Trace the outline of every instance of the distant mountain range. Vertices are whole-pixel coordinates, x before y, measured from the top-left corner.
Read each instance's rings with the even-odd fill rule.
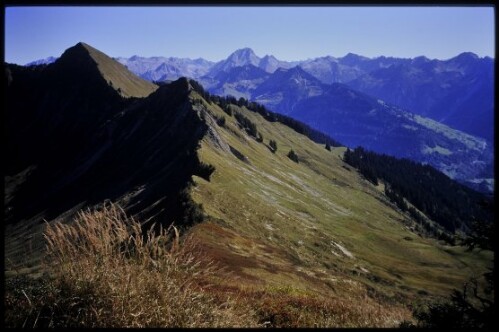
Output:
[[[455,235],[470,234],[473,219],[492,223],[491,198],[455,182],[434,168],[357,149],[352,151],[291,117],[271,112],[256,102],[208,94],[198,82],[186,78],[155,84],[134,74],[121,63],[83,42],[67,49],[54,63],[29,67],[4,63],[4,85],[7,96],[4,109],[4,176],[5,276],[37,272],[41,282],[52,276],[49,265],[41,264],[47,257],[45,228],[57,222],[71,224],[80,210],[100,210],[111,201],[145,228],[180,230],[181,236],[169,250],[168,241],[158,243],[158,250],[147,251],[145,256],[155,262],[156,252],[179,250],[188,260],[198,254],[211,266],[206,281],[197,278],[194,284],[200,292],[214,292],[225,303],[225,295],[243,294],[244,310],[265,311],[256,322],[266,322],[290,309],[299,321],[303,311],[317,312],[317,317],[332,317],[334,327],[365,325],[366,317],[383,327],[399,327],[411,304],[449,295],[473,276],[493,265],[492,251],[467,251],[456,244]],[[248,93],[282,113],[300,117],[354,146],[357,141],[374,149],[387,147],[393,153],[413,153],[412,158],[427,157],[426,161],[455,168],[457,173],[472,176],[493,158],[486,140],[473,137],[421,116],[409,113],[341,83],[326,84],[300,67],[278,68],[270,74],[246,51],[244,57],[232,58],[239,65],[202,76],[219,83],[212,88],[246,89]],[[115,242],[104,242],[118,255],[135,245],[122,236]],[[144,272],[177,273],[152,263],[146,263]],[[199,70],[204,61],[185,62],[184,70]],[[24,284],[15,280],[15,291],[25,302]],[[70,304],[82,292],[61,291]],[[78,319],[80,305],[87,307],[78,297],[73,318]],[[83,249],[88,245],[83,237],[73,237]],[[135,257],[123,254],[135,270]],[[325,312],[324,300],[335,299]],[[263,300],[253,305],[245,298]],[[286,317],[278,326],[289,327]],[[379,313],[386,306],[393,314]],[[35,303],[48,303],[34,295]],[[242,64],[247,55],[253,63]],[[55,294],[50,287],[46,299]],[[141,291],[143,283],[138,281],[137,292]]]
[[[347,83],[350,87],[399,106],[417,114],[431,118],[457,129],[493,141],[494,99],[494,60],[488,57],[480,58],[472,53],[463,53],[447,61],[431,60],[424,57],[420,57],[407,61],[398,63],[388,67],[373,70]]]
[[[139,76],[150,81],[171,81],[185,76],[198,80],[210,93],[244,98],[259,102],[273,111],[294,117],[326,133],[351,147],[360,145],[378,152],[431,164],[448,175],[474,188],[493,190],[494,86],[494,60],[488,57],[482,58],[468,52],[447,60],[432,60],[422,56],[412,59],[407,59],[381,56],[373,59],[350,53],[340,58],[329,56],[294,62],[280,61],[270,54],[260,58],[248,47],[234,52],[224,60],[213,62],[207,60],[167,57],[146,57],[114,58]],[[56,58],[48,58],[30,64],[49,63]],[[445,134],[438,139],[428,132]]]
[[[434,166],[452,178],[465,182],[474,181],[468,185],[491,181],[493,164],[493,147],[487,140],[464,133],[431,119],[405,111],[398,107],[352,89],[345,84],[337,83],[329,85],[322,83],[299,67],[286,70],[279,69],[253,92],[254,100],[280,113],[285,114],[308,124],[312,127],[330,135],[347,146],[353,147],[361,146],[376,152],[409,159]]]

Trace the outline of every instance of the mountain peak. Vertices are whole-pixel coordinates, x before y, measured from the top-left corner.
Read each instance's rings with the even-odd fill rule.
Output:
[[[246,47],[246,48],[239,49],[230,54],[228,58],[219,62],[210,70],[209,75],[214,76],[220,71],[228,72],[231,69],[235,67],[240,67],[251,64],[251,65],[258,66],[260,62],[260,59],[254,52],[251,48]]]
[[[459,55],[461,56],[466,56],[474,58],[478,58],[480,57],[476,54],[472,52],[464,52]]]
[[[456,56],[454,59],[459,60],[475,60],[479,59],[479,56],[476,54],[472,52],[463,52]]]
[[[261,60],[261,62],[266,62],[264,63],[273,62],[278,62],[279,60],[275,57],[272,55],[265,55]]]
[[[119,93],[122,97],[145,97],[157,89],[157,86],[150,82],[143,80],[132,73],[123,65],[97,49],[83,42],[79,42],[74,46],[66,50],[56,62],[57,66],[61,70],[75,73],[74,77],[89,77],[94,73],[104,79],[106,83]]]
[[[456,66],[462,70],[468,70],[469,66],[473,66],[475,64],[480,61],[480,57],[474,53],[470,52],[463,52],[456,56],[447,60],[446,59],[447,63],[454,65],[452,66]]]
[[[86,43],[82,42],[78,42],[77,44],[71,47],[64,52],[65,53],[68,51],[72,52],[70,53],[77,52],[81,52],[86,51],[87,53],[91,55],[96,52],[100,52],[100,51]]]
[[[417,65],[421,65],[427,63],[431,61],[430,59],[424,56],[418,56],[412,59],[412,64]]]
[[[279,60],[277,58],[272,55],[265,55],[264,57],[260,59],[259,67],[269,73],[273,73],[274,72],[279,68],[285,67],[288,68],[291,66],[287,63]]]
[[[61,60],[65,59],[69,57],[73,58],[74,57],[78,57],[85,56],[85,54],[88,54],[88,48],[90,47],[89,45],[82,42],[80,42],[69,48],[64,51],[60,58]]]
[[[344,57],[338,59],[345,64],[350,65],[354,65],[358,62],[361,61],[368,60],[368,58],[353,53],[349,53],[344,56]]]
[[[90,45],[83,42],[78,42],[78,43],[64,51],[60,58],[61,60],[78,61],[88,60],[90,58],[99,65],[98,60],[105,61],[111,60],[112,61],[116,61],[98,50]]]
[[[255,55],[254,51],[250,48],[249,47],[246,47],[239,49],[233,52],[232,54],[238,54],[251,55]]]
[[[82,47],[86,49],[94,49],[94,48],[87,44],[83,42],[79,42],[73,47]]]
[[[239,49],[232,53],[227,59],[227,61],[232,63],[237,66],[240,66],[248,64],[252,64],[256,66],[257,66],[260,60],[251,48],[246,47],[246,48]]]

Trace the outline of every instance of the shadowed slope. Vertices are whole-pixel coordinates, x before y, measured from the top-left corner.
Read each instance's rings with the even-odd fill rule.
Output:
[[[123,97],[146,97],[157,89],[157,86],[150,82],[140,78],[131,72],[122,64],[96,49],[87,44],[81,42],[72,48],[67,50],[66,53],[80,53],[87,52],[88,54],[95,63],[102,76],[108,83],[112,87]]]
[[[389,202],[383,191],[383,183],[375,187],[342,161],[345,148],[337,147],[330,151],[278,121],[271,122],[241,103],[222,106],[221,98],[211,98],[194,83],[184,78],[163,86],[144,99],[124,99],[98,76],[82,69],[80,80],[71,81],[71,75],[59,68],[74,68],[62,61],[41,69],[20,69],[9,65],[7,79],[11,98],[6,111],[10,124],[21,125],[8,131],[11,152],[16,151],[25,156],[23,169],[19,161],[9,161],[6,183],[6,215],[8,220],[5,258],[17,260],[28,247],[38,256],[44,255],[40,223],[44,218],[66,220],[81,207],[99,206],[107,199],[118,202],[128,214],[137,216],[142,222],[157,221],[167,225],[171,222],[191,227],[189,233],[199,243],[204,258],[213,259],[233,274],[222,273],[214,278],[219,289],[236,288],[256,300],[255,308],[261,308],[261,294],[282,297],[288,300],[269,302],[285,314],[289,313],[287,303],[298,311],[308,303],[322,303],[331,297],[341,304],[338,314],[328,322],[329,326],[395,326],[408,315],[407,305],[418,299],[447,294],[454,288],[458,288],[471,273],[481,273],[491,260],[490,252],[466,253],[461,247],[449,247],[415,232],[412,219]],[[21,112],[46,122],[33,121],[28,128],[16,115]],[[284,327],[270,312],[261,314],[265,320]],[[286,156],[291,149],[297,153],[299,162],[294,162]],[[34,158],[32,142],[38,142],[40,150]],[[257,136],[248,131],[249,123],[256,129]],[[10,139],[24,137],[25,145]],[[203,213],[207,215],[206,222],[197,223]],[[78,57],[84,66],[90,57]],[[32,90],[36,98],[23,98]],[[269,148],[271,139],[277,148]],[[85,54],[79,46],[75,51]],[[20,135],[15,129],[24,130]]]

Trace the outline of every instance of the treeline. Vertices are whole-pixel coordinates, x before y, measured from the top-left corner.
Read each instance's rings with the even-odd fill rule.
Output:
[[[450,232],[458,230],[468,231],[471,224],[475,219],[493,223],[493,214],[483,208],[483,203],[491,199],[454,181],[429,165],[422,165],[407,159],[400,159],[367,151],[360,146],[353,150],[347,149],[344,155],[344,161],[357,169],[367,179],[373,183],[377,184],[379,180],[383,180],[388,186],[387,196],[401,209],[408,212],[426,228],[431,226],[425,226],[423,219],[415,209],[407,206],[403,199],[404,198],[420,211]]]
[[[232,96],[225,96],[227,97],[212,95],[204,89],[199,83],[193,80],[189,80],[191,85],[205,100],[216,104],[224,110],[230,110],[229,104],[240,106],[238,107],[245,107],[251,111],[259,114],[268,121],[281,123],[289,127],[295,131],[306,136],[313,141],[320,144],[337,147],[342,146],[342,144],[325,134],[312,128],[305,124],[290,117],[269,111],[262,105],[255,102],[251,102],[244,98],[237,99]]]
[[[416,209],[414,207],[407,204],[405,199],[394,191],[390,189],[390,186],[386,183],[384,192],[387,197],[401,210],[408,213],[416,223],[416,229],[420,232],[424,232],[428,235],[443,241],[451,245],[455,245],[456,242],[454,237],[450,235],[446,232],[438,228],[428,220]]]

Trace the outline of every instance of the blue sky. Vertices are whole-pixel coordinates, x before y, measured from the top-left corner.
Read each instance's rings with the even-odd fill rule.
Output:
[[[260,56],[271,54],[282,60],[300,60],[329,55],[340,57],[350,52],[370,57],[380,56],[411,57],[424,55],[430,58],[447,59],[465,51],[470,51],[482,56],[495,56],[494,18],[494,7],[7,7],[5,17],[5,61],[13,63],[24,64],[30,61],[51,56],[59,56],[66,49],[81,41],[89,44],[111,56],[166,56],[200,58],[217,61],[225,58],[236,49],[250,46]]]

